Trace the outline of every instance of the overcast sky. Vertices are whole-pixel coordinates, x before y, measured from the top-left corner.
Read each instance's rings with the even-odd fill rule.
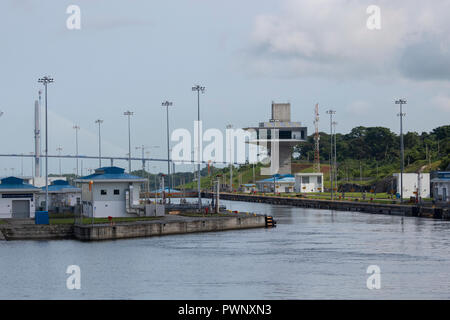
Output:
[[[324,111],[330,108],[336,110],[337,132],[346,133],[357,125],[390,127],[396,133],[399,129],[395,99],[407,98],[405,130],[422,132],[450,122],[450,0],[423,1],[413,0],[380,1],[322,0],[248,0],[244,1],[186,0],[161,1],[135,0],[1,0],[0,5],[0,111],[5,112],[0,118],[0,153],[28,153],[34,150],[33,132],[34,103],[41,88],[36,79],[48,74],[56,80],[49,88],[49,151],[55,155],[60,144],[65,154],[75,154],[75,124],[80,126],[80,155],[98,155],[96,119],[102,118],[103,155],[125,156],[128,151],[127,121],[123,113],[128,109],[135,112],[132,122],[132,154],[138,156],[141,152],[135,146],[162,146],[151,150],[155,157],[166,157],[165,113],[160,103],[167,99],[174,102],[170,111],[171,127],[192,129],[197,114],[196,97],[190,88],[197,83],[207,87],[201,98],[201,114],[205,128],[224,128],[228,123],[241,128],[269,119],[271,101],[292,103],[292,120],[302,122],[312,134],[314,104],[319,103],[321,116],[320,129],[329,132],[329,120]],[[67,7],[73,4],[81,8],[81,30],[70,30],[66,27]],[[371,4],[381,8],[381,30],[369,30],[365,23],[370,16],[365,10]],[[21,160],[0,158],[0,175],[21,174]],[[74,172],[75,160],[63,160],[63,172]],[[50,172],[59,172],[57,160],[50,159]],[[31,160],[26,158],[24,173],[31,175]],[[96,168],[98,161],[85,161],[84,168]],[[118,166],[127,167],[126,162],[118,162]],[[136,162],[132,168],[139,168],[141,164]]]

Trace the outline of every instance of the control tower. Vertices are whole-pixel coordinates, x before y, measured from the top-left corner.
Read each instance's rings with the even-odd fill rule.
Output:
[[[306,141],[307,133],[307,128],[302,126],[300,122],[291,122],[291,107],[290,103],[276,103],[272,102],[272,114],[271,119],[267,122],[260,122],[258,127],[252,127],[244,128],[244,130],[251,130],[256,132],[256,138],[248,142],[266,147],[271,157],[271,167],[270,174],[267,169],[264,174],[261,170],[262,175],[285,174],[291,174],[291,160],[293,147],[298,144]]]

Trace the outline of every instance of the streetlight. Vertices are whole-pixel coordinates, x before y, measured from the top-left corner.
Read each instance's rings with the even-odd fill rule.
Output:
[[[167,130],[167,155],[168,175],[168,181],[169,193],[170,193],[173,186],[171,185],[170,176],[170,150],[169,131],[169,106],[171,106],[174,104],[173,103],[166,100],[167,101],[162,102],[162,106],[165,107],[166,107],[166,116],[167,126],[166,124]],[[170,202],[170,197],[169,199],[169,204]]]
[[[45,90],[45,118],[46,116],[45,123],[46,139],[45,146],[45,150],[46,156],[45,154],[46,162],[45,166],[46,168],[46,179],[45,184],[46,190],[45,205],[47,213],[48,211],[48,111],[47,113],[48,107],[48,102],[47,87],[49,83],[53,83],[54,79],[48,76],[44,76],[43,78],[39,78],[38,81],[39,83],[43,83]]]
[[[337,193],[338,186],[337,183],[337,176],[338,172],[337,167],[337,160],[336,143],[336,125],[339,124],[335,121],[332,122],[332,123],[334,131],[334,178],[333,176],[336,190],[336,195]]]
[[[128,117],[128,131],[129,149],[128,157],[129,159],[129,173],[131,173],[131,139],[130,122],[130,115],[131,117],[134,113],[135,112],[127,111],[123,113],[125,114],[124,115]]]
[[[75,129],[76,133],[76,176],[80,175],[79,174],[78,159],[78,132],[80,129],[81,128],[77,125],[75,125],[74,124],[73,129]]]
[[[61,151],[64,149],[60,146],[58,146],[56,150],[58,151],[59,165],[59,176],[62,176],[61,165]]]
[[[101,157],[101,125],[103,122],[103,120],[102,119],[98,119],[94,121],[96,122],[94,123],[98,124],[99,138],[99,168],[103,167],[102,166]]]
[[[232,156],[233,154],[231,148],[232,144],[231,139],[232,137],[230,132],[230,139],[228,139],[230,142],[228,150],[230,157],[230,163],[229,167],[230,171],[230,191],[233,192],[233,183],[232,185],[233,177],[233,161]],[[226,126],[226,129],[231,129],[233,126],[230,124]]]
[[[202,207],[201,202],[201,176],[200,169],[201,165],[200,164],[201,155],[200,144],[201,134],[202,133],[198,132],[198,167],[197,165],[198,173],[198,207],[200,212]],[[198,121],[200,125],[200,93],[204,93],[205,89],[205,87],[198,85],[194,85],[196,86],[192,87],[192,91],[197,91],[198,112]]]
[[[401,187],[400,185],[401,190],[400,195],[402,204],[403,202],[403,182],[404,162],[404,145],[403,140],[402,121],[403,117],[407,114],[402,112],[402,108],[403,104],[407,104],[407,103],[406,99],[400,99],[395,101],[395,104],[399,104],[400,106],[400,112],[401,113],[397,114],[400,118],[400,138],[401,158],[401,178],[400,176],[401,183]]]
[[[331,200],[333,200],[333,128],[332,130],[333,123],[332,116],[337,112],[331,109],[325,112],[330,115],[330,171],[329,169],[330,174],[331,194]]]

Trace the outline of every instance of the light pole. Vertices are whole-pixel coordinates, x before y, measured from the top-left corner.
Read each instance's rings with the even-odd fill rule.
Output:
[[[136,151],[137,150],[141,149],[142,151],[142,170],[144,174],[145,171],[145,159],[144,161],[145,146],[143,145],[141,146],[135,147]]]
[[[229,167],[230,171],[230,191],[233,192],[233,183],[232,185],[233,177],[233,163],[232,158],[233,156],[231,148],[232,144],[231,139],[232,138],[231,134],[232,133],[228,130],[232,128],[232,125],[230,124],[226,126],[227,132],[229,132],[230,136],[230,138],[228,139],[230,143],[228,147],[228,150],[230,159],[230,163]]]
[[[45,150],[46,156],[45,154],[46,162],[45,166],[46,168],[46,175],[45,184],[46,190],[45,205],[47,213],[48,211],[48,111],[48,102],[47,87],[49,83],[53,83],[54,79],[48,76],[44,76],[43,78],[39,78],[38,81],[39,83],[43,83],[45,90],[45,118],[46,116],[45,123],[46,139],[45,146]]]
[[[336,192],[337,195],[338,184],[337,186],[337,160],[336,143],[336,125],[339,124],[335,121],[333,121],[332,126],[333,124],[334,134],[334,177],[334,181]]]
[[[202,133],[198,132],[198,167],[197,165],[198,173],[198,208],[200,212],[202,207],[201,200],[201,175],[200,171],[201,165],[200,166],[201,152],[200,144],[201,140],[201,134]],[[199,127],[200,129],[200,93],[204,93],[205,89],[205,87],[198,85],[194,85],[196,86],[192,87],[192,91],[197,91],[198,112],[198,117]]]
[[[129,173],[131,173],[131,139],[130,122],[130,118],[134,113],[135,112],[127,111],[123,113],[125,114],[124,115],[128,117],[128,133],[129,147],[129,151],[128,155],[129,159]]]
[[[75,128],[76,136],[76,176],[79,176],[79,172],[78,161],[79,163],[78,156],[78,132],[80,128],[78,125],[74,125],[73,128],[74,130]]]
[[[58,146],[56,150],[58,151],[59,165],[59,176],[62,176],[61,163],[61,151],[64,149],[60,146]]]
[[[407,104],[407,103],[406,99],[399,99],[395,101],[395,104],[399,104],[400,106],[400,112],[398,115],[400,118],[400,139],[401,159],[401,178],[400,176],[401,184],[400,188],[401,190],[400,195],[402,204],[403,202],[403,182],[404,162],[404,144],[403,139],[402,120],[404,115],[405,117],[406,113],[403,113],[402,108],[403,104]]]
[[[169,193],[171,192],[172,184],[171,186],[170,173],[170,150],[169,131],[169,106],[171,106],[174,104],[173,103],[166,100],[167,101],[162,102],[162,106],[165,107],[166,107],[166,117],[167,141],[167,156],[168,176],[168,183]],[[170,197],[169,199],[169,204],[170,202]]]
[[[98,119],[94,121],[96,122],[94,123],[98,124],[99,142],[98,141],[99,149],[99,168],[103,167],[102,166],[101,157],[101,125],[103,122],[103,120],[102,119]]]
[[[333,128],[332,130],[333,123],[332,116],[337,112],[331,109],[325,112],[330,115],[330,171],[329,169],[330,175],[331,195],[331,200],[333,200],[333,155]]]

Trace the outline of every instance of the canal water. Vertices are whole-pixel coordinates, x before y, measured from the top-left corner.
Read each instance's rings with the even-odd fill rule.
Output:
[[[277,228],[230,231],[87,243],[69,240],[53,241],[0,241],[0,299],[253,299],[450,299],[450,222],[415,218],[287,207],[263,204],[223,201],[229,209],[273,215],[278,223]],[[81,272],[81,290],[69,290],[66,286],[66,270],[69,265],[79,265]],[[380,289],[367,289],[367,268],[374,264],[380,268]]]

